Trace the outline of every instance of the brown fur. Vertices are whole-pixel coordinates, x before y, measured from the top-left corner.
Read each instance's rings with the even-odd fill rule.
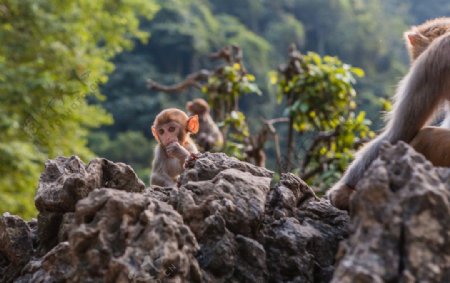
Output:
[[[389,113],[387,126],[381,134],[358,152],[355,159],[338,183],[329,190],[328,195],[332,204],[339,208],[347,209],[349,200],[348,188],[354,188],[372,162],[378,155],[379,149],[384,140],[393,143],[400,141],[411,142],[424,126],[428,124],[433,116],[440,107],[448,102],[450,98],[450,32],[448,32],[448,18],[435,19],[417,27],[406,33],[406,37],[409,41],[408,46],[413,62],[408,73],[400,83],[395,96],[393,110]],[[428,154],[428,158],[436,154]]]
[[[434,166],[441,167],[450,167],[450,130],[442,128],[436,127],[426,127],[421,130],[411,142],[410,145],[418,152],[424,155]]]
[[[435,127],[426,127],[421,129],[414,139],[410,144],[417,151],[422,154],[435,166],[450,167],[449,152],[450,154],[450,136],[448,139],[447,135],[450,135],[449,130]],[[409,52],[411,63],[420,56],[436,38],[450,32],[450,18],[445,17],[429,20],[418,26],[413,26],[410,30],[405,33],[406,46]],[[450,127],[450,116],[447,115],[447,117],[441,126],[448,128]]]
[[[418,26],[413,26],[409,31],[405,32],[406,45],[412,62],[421,54],[426,50],[431,43],[438,37],[450,31],[450,18],[437,18],[428,21]]]
[[[191,114],[197,114],[199,117],[200,129],[198,133],[194,136],[195,141],[200,147],[203,151],[218,150],[222,149],[223,143],[223,135],[222,133],[212,118],[210,114],[210,109],[208,103],[203,99],[196,99],[185,104],[187,109]]]
[[[199,125],[197,116],[188,117],[182,110],[171,108],[163,111],[156,117],[152,127],[152,132],[158,144],[155,148],[154,159],[152,163],[152,173],[150,179],[150,184],[154,185],[167,187],[176,185],[178,177],[184,170],[184,164],[186,160],[190,155],[198,152],[196,145],[192,141],[189,137],[190,133],[197,133]],[[159,130],[163,129],[163,136],[160,137]],[[167,128],[174,128],[173,132],[169,132]]]
[[[200,115],[202,115],[206,113],[209,113],[210,109],[208,103],[203,99],[194,99],[193,101],[189,101],[186,105],[187,110],[192,113]]]

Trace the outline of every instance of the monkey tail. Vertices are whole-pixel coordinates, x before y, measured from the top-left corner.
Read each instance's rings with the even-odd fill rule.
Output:
[[[435,40],[426,51],[422,53],[411,67],[409,72],[400,83],[395,95],[393,109],[387,116],[388,122],[386,127],[382,134],[369,143],[358,152],[354,161],[349,167],[343,177],[342,181],[347,185],[351,187],[355,187],[357,183],[362,177],[364,173],[378,154],[383,141],[387,141],[393,143],[400,141],[410,142],[423,126],[427,124],[439,105],[449,98],[450,74],[450,33]]]

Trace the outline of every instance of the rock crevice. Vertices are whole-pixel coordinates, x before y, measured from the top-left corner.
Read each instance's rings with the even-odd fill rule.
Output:
[[[62,158],[48,161],[41,177],[35,200],[39,213],[37,219],[27,222],[18,217],[5,213],[0,219],[0,282],[259,282],[449,282],[450,274],[450,169],[436,168],[405,144],[400,143],[396,146],[386,145],[358,187],[351,204],[351,216],[331,206],[328,200],[318,198],[307,184],[293,174],[283,174],[274,182],[274,172],[219,154],[205,153],[188,162],[177,187],[160,187],[146,188],[129,166],[96,158],[86,166],[78,157]]]

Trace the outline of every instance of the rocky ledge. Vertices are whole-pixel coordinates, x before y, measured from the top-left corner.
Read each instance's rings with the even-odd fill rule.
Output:
[[[339,264],[334,275],[333,283],[398,282],[402,283],[417,282],[450,282],[450,168],[435,168],[423,157],[406,144],[401,142],[395,146],[385,145],[379,157],[366,173],[365,178],[359,183],[351,204],[352,229],[350,237],[342,243],[338,256]]]
[[[77,157],[49,160],[41,177],[35,200],[39,213],[38,218],[28,222],[7,213],[0,217],[0,282],[331,282],[449,282],[450,270],[450,169],[435,168],[405,144],[394,146],[386,145],[380,157],[369,170],[364,181],[360,183],[352,202],[351,221],[347,213],[336,209],[326,200],[318,198],[302,180],[291,174],[284,174],[275,182],[273,172],[230,158],[223,154],[206,153],[189,162],[177,188],[146,188],[129,166],[102,159],[95,159],[86,165]]]

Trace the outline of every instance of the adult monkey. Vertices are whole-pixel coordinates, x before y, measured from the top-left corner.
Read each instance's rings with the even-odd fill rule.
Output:
[[[446,115],[445,119],[440,127],[426,127],[422,128],[412,141],[410,144],[414,149],[422,154],[435,166],[450,167],[450,111],[449,102],[447,98],[446,105]],[[450,32],[450,18],[438,18],[436,19],[430,20],[421,25],[412,27],[411,30],[405,33],[406,44],[409,52],[411,63],[422,53],[426,50],[432,41],[438,37]]]
[[[158,144],[155,148],[154,159],[152,165],[152,173],[150,179],[151,185],[164,186],[164,187],[175,186],[179,175],[183,172],[185,162],[189,156],[198,152],[197,147],[188,135],[197,133],[199,129],[199,123],[197,115],[189,117],[183,111],[174,108],[170,108],[159,113],[156,117],[152,127],[152,132]]]
[[[450,22],[449,18],[440,18],[426,23],[413,29],[405,34],[412,60],[414,60],[408,73],[401,81],[396,92],[393,110],[389,113],[386,128],[379,136],[365,146],[357,153],[356,158],[346,171],[340,181],[327,192],[328,197],[333,205],[341,209],[348,209],[349,199],[354,190],[356,185],[372,162],[378,155],[381,144],[385,141],[392,143],[403,141],[410,143],[419,132],[431,119],[439,106],[443,105],[450,100],[450,34],[449,30]]]

